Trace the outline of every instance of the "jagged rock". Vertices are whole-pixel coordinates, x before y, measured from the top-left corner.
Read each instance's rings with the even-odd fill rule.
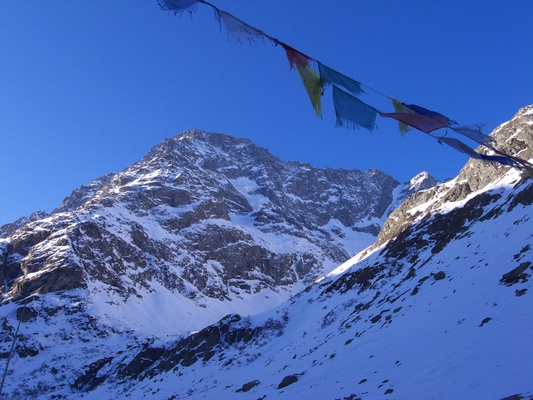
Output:
[[[130,377],[136,379],[139,375],[153,364],[162,356],[165,351],[165,348],[155,347],[151,347],[147,346],[139,353],[125,366],[119,371],[118,376],[122,379],[126,377]]]
[[[78,376],[72,385],[75,389],[83,392],[87,391],[91,391],[104,381],[105,381],[105,375],[101,376],[98,376],[99,371],[113,360],[113,357],[107,357],[100,360],[95,361],[88,366],[82,375]]]
[[[37,211],[26,217],[22,217],[13,222],[0,226],[0,238],[3,238],[9,236],[17,230],[30,223],[35,221],[47,218],[50,215],[44,211]]]
[[[38,315],[38,311],[32,308],[25,305],[16,309],[16,317],[18,321],[23,322],[27,322],[35,320],[35,319]]]

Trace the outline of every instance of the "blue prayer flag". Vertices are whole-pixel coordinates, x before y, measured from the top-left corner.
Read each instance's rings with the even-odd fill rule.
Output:
[[[438,140],[450,146],[463,153],[468,155],[469,157],[477,159],[481,159],[481,155],[479,153],[475,152],[475,150],[463,143],[457,139],[446,137],[439,137]]]
[[[355,97],[345,92],[333,84],[333,101],[337,119],[336,122],[336,126],[344,126],[348,128],[362,127],[372,131],[375,127],[375,122],[378,111]]]
[[[335,84],[343,87],[355,95],[361,94],[363,91],[360,83],[330,68],[318,62],[318,66],[320,77],[321,84],[324,89],[328,84]]]

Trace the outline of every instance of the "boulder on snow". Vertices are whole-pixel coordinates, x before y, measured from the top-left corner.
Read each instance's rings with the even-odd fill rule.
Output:
[[[297,382],[298,381],[298,377],[295,375],[289,375],[285,377],[284,377],[281,382],[278,386],[278,389],[281,389],[290,385]]]

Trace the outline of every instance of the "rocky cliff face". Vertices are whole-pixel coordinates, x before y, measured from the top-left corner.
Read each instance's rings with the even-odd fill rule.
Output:
[[[95,296],[120,296],[119,305],[132,297],[142,298],[160,288],[183,297],[201,307],[206,307],[210,300],[229,301],[268,291],[291,293],[296,285],[306,284],[370,244],[380,228],[381,219],[393,201],[393,192],[400,184],[391,177],[375,170],[365,172],[314,168],[307,164],[283,162],[247,140],[233,138],[225,135],[194,130],[183,133],[156,146],[141,160],[120,173],[106,175],[74,191],[50,216],[40,215],[3,228],[4,236],[2,274],[4,278],[3,298],[16,300],[35,294],[83,289]]]
[[[489,185],[508,172],[510,168],[496,163],[489,163],[470,159],[463,168],[455,179],[440,185],[434,185],[428,190],[421,190],[409,197],[396,209],[385,223],[375,244],[367,252],[379,247],[390,240],[396,238],[407,227],[420,220],[435,214],[440,214],[439,209],[446,203],[463,201],[473,196],[479,191]],[[499,150],[526,160],[530,159],[533,155],[533,106],[528,106],[519,110],[517,114],[509,121],[496,128],[491,135],[495,140]],[[480,147],[476,150],[488,154],[487,148]],[[527,178],[527,171],[522,174]],[[444,230],[448,228],[441,226]]]

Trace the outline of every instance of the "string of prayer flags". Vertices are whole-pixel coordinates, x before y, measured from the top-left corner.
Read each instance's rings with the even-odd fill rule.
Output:
[[[313,69],[309,66],[303,66],[297,65],[297,68],[303,83],[305,87],[314,109],[317,116],[321,117],[322,115],[321,97],[322,93],[322,88],[319,74]]]
[[[175,11],[183,11],[194,5],[200,1],[201,0],[165,0],[161,1],[161,0],[158,2],[162,9],[166,10]]]
[[[356,95],[363,93],[360,83],[330,68],[319,62],[318,63],[318,67],[322,88],[324,89],[330,84],[335,84],[344,88],[353,94]]]
[[[480,125],[476,127],[462,126],[452,126],[451,129],[460,134],[467,137],[476,142],[483,145],[490,145],[495,140],[489,136],[482,133]]]
[[[223,23],[228,33],[228,39],[232,39],[238,43],[242,44],[246,40],[250,44],[254,42],[258,39],[264,42],[264,39],[268,37],[265,33],[251,26],[230,14],[224,11],[215,8],[215,15],[219,23]]]
[[[386,118],[398,120],[400,132],[404,134],[412,127],[428,134],[443,143],[473,158],[488,161],[497,162],[504,165],[523,168],[533,176],[533,165],[527,161],[504,153],[493,147],[494,139],[482,132],[480,126],[461,126],[456,122],[439,113],[414,104],[406,104],[385,95],[342,74],[286,44],[272,37],[224,11],[220,10],[212,4],[205,0],[156,0],[162,9],[172,11],[176,14],[188,10],[192,13],[198,3],[212,7],[219,24],[224,26],[228,33],[228,38],[240,43],[248,40],[249,44],[268,39],[276,45],[280,45],[285,50],[291,71],[295,67],[298,71],[316,114],[321,118],[322,112],[321,96],[330,84],[333,89],[333,100],[336,117],[336,125],[353,129],[362,127],[372,131],[376,126],[376,118],[378,114]],[[367,104],[356,97],[364,93],[363,86],[391,100],[395,112],[384,113]],[[439,137],[432,136],[431,132],[443,128],[448,128],[488,148],[498,155],[486,155],[478,153],[473,149],[459,140],[447,136]],[[313,67],[318,66],[318,71]]]
[[[333,85],[333,99],[336,116],[336,126],[343,126],[352,129],[362,127],[372,132],[376,125],[375,121],[376,117],[379,112],[374,108],[370,106],[348,93]]]

